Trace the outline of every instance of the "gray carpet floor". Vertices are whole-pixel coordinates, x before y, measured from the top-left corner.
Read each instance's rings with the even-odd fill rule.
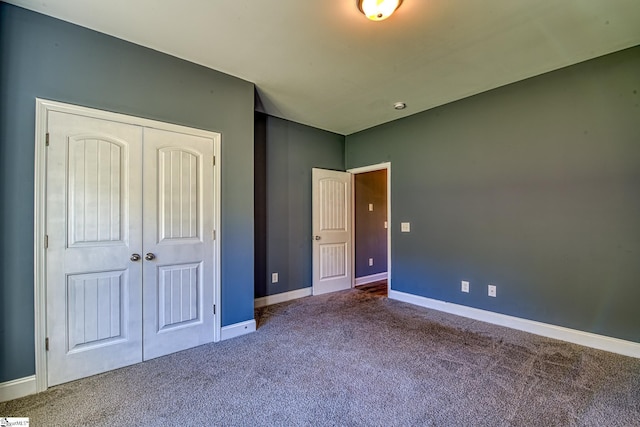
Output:
[[[52,388],[43,393],[0,404],[0,416],[30,417],[32,426],[128,425],[143,426],[168,425],[191,426],[317,425],[340,426],[640,426],[640,360],[582,347],[402,303],[371,293],[354,289],[322,296],[311,297],[258,309],[256,313],[258,331],[235,339],[204,346]]]

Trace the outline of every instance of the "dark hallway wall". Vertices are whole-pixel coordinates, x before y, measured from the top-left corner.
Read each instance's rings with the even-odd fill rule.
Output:
[[[387,271],[387,229],[383,226],[387,218],[387,170],[378,170],[354,175],[354,190],[355,194],[354,201],[355,223],[355,277],[359,278],[385,272]],[[373,259],[373,266],[369,265],[369,258]],[[373,210],[369,209],[371,203]]]

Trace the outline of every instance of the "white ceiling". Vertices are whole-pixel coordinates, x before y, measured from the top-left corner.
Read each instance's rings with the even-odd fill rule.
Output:
[[[640,0],[405,0],[395,15],[385,21],[370,22],[358,11],[355,0],[181,0],[9,0],[13,4],[108,34],[236,76],[255,83],[265,110],[269,114],[345,135],[494,88],[622,49],[640,44]],[[395,101],[406,101],[407,109],[400,112],[391,108]]]

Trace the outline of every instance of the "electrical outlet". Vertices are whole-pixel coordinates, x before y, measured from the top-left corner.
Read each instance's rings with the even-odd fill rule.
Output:
[[[461,281],[461,291],[467,293],[469,293],[469,285],[470,285],[468,281]]]
[[[278,283],[279,277],[278,278],[278,273],[276,272],[277,273],[272,273],[272,283]]]
[[[368,262],[369,266],[373,266],[374,262],[373,263],[373,258],[369,258]]]
[[[488,285],[488,296],[492,297],[496,297],[497,295],[497,289],[496,285]]]
[[[373,208],[373,204],[371,203],[368,204],[368,209],[369,211],[373,211],[374,210]]]

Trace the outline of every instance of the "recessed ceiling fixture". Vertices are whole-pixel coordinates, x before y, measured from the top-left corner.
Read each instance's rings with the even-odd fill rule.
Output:
[[[395,11],[402,3],[403,0],[358,0],[357,2],[359,10],[369,19],[375,21],[380,21],[385,19],[392,15]]]
[[[402,110],[406,108],[406,103],[402,102],[397,102],[392,106],[397,110]]]

